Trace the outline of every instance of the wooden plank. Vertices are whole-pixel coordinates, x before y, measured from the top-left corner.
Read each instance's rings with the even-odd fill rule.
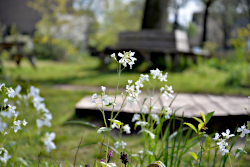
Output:
[[[228,113],[230,115],[245,115],[247,114],[244,109],[240,109],[239,105],[233,101],[229,100],[225,96],[213,95],[208,95],[209,99],[210,98],[215,102],[213,103],[217,103],[217,105],[224,109],[224,111]]]
[[[244,97],[228,96],[224,96],[229,102],[235,104],[241,111],[242,112],[247,114],[245,110],[245,106],[247,108],[250,113],[250,99],[248,97]]]
[[[221,107],[217,105],[210,100],[207,95],[197,94],[193,95],[191,95],[195,103],[199,106],[203,108],[204,112],[203,114],[206,114],[210,112],[215,111],[214,116],[225,116],[230,115],[226,112],[222,110],[224,109],[219,108]]]

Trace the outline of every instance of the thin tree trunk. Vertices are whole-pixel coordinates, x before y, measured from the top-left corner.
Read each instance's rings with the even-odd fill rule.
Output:
[[[204,20],[203,25],[203,31],[201,45],[203,47],[205,42],[207,39],[206,40],[207,28],[207,23],[208,13],[209,15],[208,10],[209,8],[212,2],[213,1],[207,1],[209,2],[205,3],[206,4],[205,11],[203,19]]]

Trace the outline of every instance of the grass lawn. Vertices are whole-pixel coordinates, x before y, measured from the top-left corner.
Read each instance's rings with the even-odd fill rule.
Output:
[[[69,84],[78,85],[104,86],[111,87],[115,87],[117,78],[116,70],[115,69],[107,71],[99,70],[99,60],[95,57],[83,57],[83,61],[73,62],[57,62],[37,60],[37,68],[35,71],[28,62],[23,61],[19,69],[14,62],[4,61],[4,74],[7,78],[11,78],[13,82],[20,80],[24,80],[29,83],[41,85]],[[224,71],[213,68],[206,66],[201,65],[198,67],[194,67],[178,73],[169,72],[168,76],[168,80],[167,84],[172,85],[175,92],[192,93],[205,93],[218,94],[239,95],[243,95],[245,96],[250,95],[250,89],[241,87],[225,86],[226,80],[229,75],[229,72]],[[140,73],[125,71],[127,72],[122,73],[121,78],[120,86],[124,88],[129,78],[135,81],[139,78]],[[159,89],[163,84],[157,86]]]

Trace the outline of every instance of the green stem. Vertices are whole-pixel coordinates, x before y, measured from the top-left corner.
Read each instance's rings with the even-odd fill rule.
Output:
[[[230,154],[228,154],[230,165],[232,167],[231,158],[230,159]]]

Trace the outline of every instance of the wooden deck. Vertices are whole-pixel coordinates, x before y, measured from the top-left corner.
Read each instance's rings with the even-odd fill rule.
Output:
[[[250,112],[250,100],[248,97],[228,96],[219,95],[197,94],[188,94],[180,93],[176,98],[171,107],[174,112],[177,108],[176,116],[182,116],[182,113],[184,113],[184,117],[189,118],[194,116],[199,117],[201,112],[205,114],[210,112],[215,111],[214,116],[239,116],[248,115],[245,109],[245,106]],[[86,96],[77,103],[75,107],[78,112],[80,111],[83,112],[94,110],[99,110],[95,104],[91,104],[92,99],[91,96]],[[139,111],[137,105],[126,104],[124,108],[123,108],[121,112],[126,113],[138,113]],[[163,96],[156,104],[157,107],[161,108],[163,103],[164,106],[168,106],[172,99],[165,100]],[[119,110],[122,103],[122,99],[120,95],[117,98],[115,109],[114,111],[116,112]],[[111,111],[111,108],[106,107],[104,111]],[[144,100],[143,95],[139,97],[142,103],[143,98]],[[152,110],[152,113],[157,113],[157,110]],[[153,99],[157,99],[156,95]],[[114,97],[111,98],[114,99]]]

